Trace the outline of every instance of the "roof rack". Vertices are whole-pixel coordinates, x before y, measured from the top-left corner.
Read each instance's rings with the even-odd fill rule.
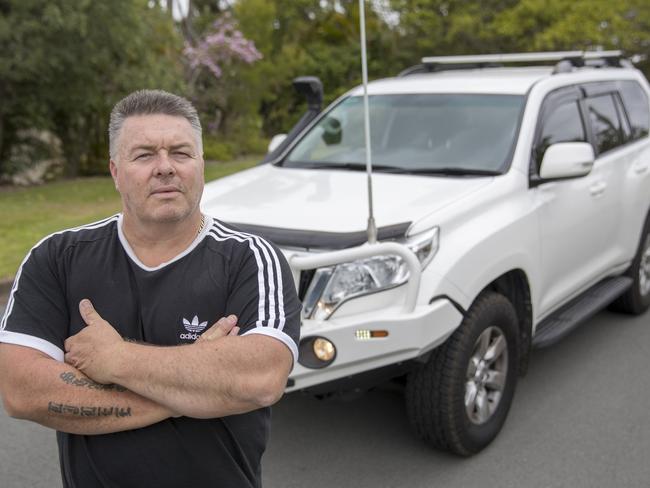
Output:
[[[611,50],[607,51],[572,51],[519,53],[472,55],[442,56],[425,57],[421,59],[422,64],[411,67],[401,72],[398,76],[405,76],[418,73],[443,71],[448,70],[493,67],[500,67],[508,63],[542,63],[555,62],[555,68],[553,73],[567,72],[577,67],[589,66],[598,67],[602,66],[617,67],[628,67],[630,64],[628,60],[622,59],[623,53],[619,50]]]

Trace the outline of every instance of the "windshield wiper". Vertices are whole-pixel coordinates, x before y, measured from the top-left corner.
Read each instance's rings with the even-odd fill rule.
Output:
[[[356,171],[366,171],[366,163],[348,162],[316,162],[312,163],[302,162],[292,162],[283,164],[284,167],[289,167],[311,169],[344,169]],[[393,171],[397,172],[401,172],[405,171],[401,168],[393,166],[373,164],[373,170],[391,172]]]
[[[469,168],[448,167],[436,168],[406,168],[390,165],[372,164],[373,171],[397,174],[438,175],[447,176],[494,176],[503,174],[500,171],[492,170]],[[341,162],[317,162],[313,163],[297,162],[292,162],[288,167],[293,167],[309,169],[344,169],[356,171],[365,171],[366,167],[365,163]]]
[[[445,167],[441,168],[415,168],[404,171],[413,174],[432,175],[455,176],[496,176],[504,174],[500,171],[474,168],[450,167]]]

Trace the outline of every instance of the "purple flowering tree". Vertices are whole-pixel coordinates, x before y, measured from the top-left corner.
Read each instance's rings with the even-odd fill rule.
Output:
[[[234,128],[233,124],[241,124],[242,106],[241,86],[244,67],[262,59],[262,55],[257,49],[253,41],[246,39],[238,27],[230,12],[225,12],[218,17],[198,40],[193,43],[186,41],[183,51],[187,62],[189,85],[193,95],[193,100],[202,114],[208,134],[217,135],[225,135]]]
[[[256,48],[254,43],[244,37],[230,13],[226,12],[218,18],[204,36],[200,38],[195,47],[186,42],[184,53],[188,60],[191,70],[195,73],[199,70],[206,68],[217,79],[221,78],[225,67],[237,62],[243,62],[247,64],[251,64],[258,60],[262,59],[262,55]]]

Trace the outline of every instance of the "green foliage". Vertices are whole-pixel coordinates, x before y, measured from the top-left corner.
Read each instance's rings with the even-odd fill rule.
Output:
[[[171,20],[158,6],[150,7],[146,0],[113,0],[109,3],[87,0],[4,0],[5,7],[0,25],[0,97],[3,101],[0,111],[0,161],[4,161],[8,147],[18,130],[35,128],[52,130],[62,140],[68,174],[105,172],[107,144],[106,128],[108,115],[113,104],[120,98],[135,89],[146,87],[182,89],[181,66],[179,62],[180,39]]]
[[[264,55],[263,59],[247,70],[255,85],[247,85],[247,101],[256,107],[262,119],[262,130],[268,136],[289,131],[305,110],[305,102],[291,87],[292,80],[297,76],[306,75],[318,76],[325,86],[325,104],[330,102],[361,81],[359,19],[358,4],[355,0],[335,1],[303,0],[240,0],[235,4],[234,12],[244,34],[254,40],[257,47]],[[373,10],[368,8],[366,12],[370,77],[382,76],[390,72],[391,61],[397,48],[394,42],[395,34]]]
[[[421,56],[434,55],[568,50],[622,49],[629,54],[650,54],[650,3],[646,0],[623,0],[615,2],[607,0],[493,0],[476,1],[456,0],[390,0],[391,6],[400,13],[399,42],[402,47],[399,62],[402,67],[416,63]]]
[[[204,159],[206,160],[221,161],[226,161],[232,159],[235,152],[235,150],[231,144],[219,140],[214,137],[206,136],[203,141]]]
[[[109,111],[116,101],[137,88],[161,88],[188,95],[198,106],[204,126],[206,157],[222,160],[252,152],[265,151],[269,136],[289,130],[305,111],[305,101],[294,92],[290,82],[299,75],[315,75],[323,80],[327,104],[361,81],[358,0],[191,0],[190,16],[176,25],[165,7],[172,1],[128,0],[95,1],[83,0],[0,0],[0,175],[19,168],[9,166],[9,154],[24,130],[37,129],[54,133],[62,143],[68,175],[106,173],[107,145],[106,128]],[[650,54],[650,0],[383,0],[366,2],[369,71],[370,79],[394,75],[426,55],[437,55],[580,49],[621,49],[630,54]],[[223,13],[231,14],[246,38],[252,40],[264,58],[251,64],[236,61],[226,65],[219,80],[206,71],[192,71],[183,54],[183,38],[194,45]],[[392,24],[373,9],[379,2],[398,15]],[[649,61],[639,66],[649,74]]]
[[[369,72],[370,78],[393,76],[405,68],[418,63],[422,56],[437,55],[584,49],[622,49],[628,53],[650,55],[650,3],[646,0],[571,0],[385,0],[384,4],[398,14],[398,22],[391,24],[371,7],[377,3],[366,1]],[[219,88],[212,88],[212,97],[221,100],[219,107],[223,116],[218,129],[211,134],[227,142],[237,155],[260,130],[267,137],[289,130],[305,111],[305,102],[291,87],[292,78],[302,75],[317,75],[324,83],[326,104],[360,82],[359,12],[357,0],[237,0],[228,6],[224,3],[219,11],[211,11],[212,18],[225,10],[231,11],[245,36],[253,41],[264,58],[251,66],[240,66],[230,72]]]
[[[615,2],[600,0],[576,0],[569,2],[558,0],[521,0],[494,22],[494,33],[513,46],[525,38],[531,50],[592,49],[599,47],[606,49],[622,49],[629,53],[648,53],[650,49],[650,4],[645,0],[630,0]]]

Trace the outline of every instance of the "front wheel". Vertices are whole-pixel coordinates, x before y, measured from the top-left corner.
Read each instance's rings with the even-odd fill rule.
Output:
[[[407,411],[411,425],[416,435],[435,447],[465,456],[478,452],[490,443],[498,434],[504,423],[511,404],[517,379],[518,322],[516,313],[512,305],[504,296],[494,292],[485,292],[477,298],[459,327],[446,341],[434,351],[428,361],[409,375],[406,391]]]
[[[650,215],[649,215],[642,231],[641,238],[637,252],[630,268],[627,273],[633,280],[633,284],[628,291],[616,300],[612,305],[613,310],[635,315],[639,315],[645,312],[650,306]]]

